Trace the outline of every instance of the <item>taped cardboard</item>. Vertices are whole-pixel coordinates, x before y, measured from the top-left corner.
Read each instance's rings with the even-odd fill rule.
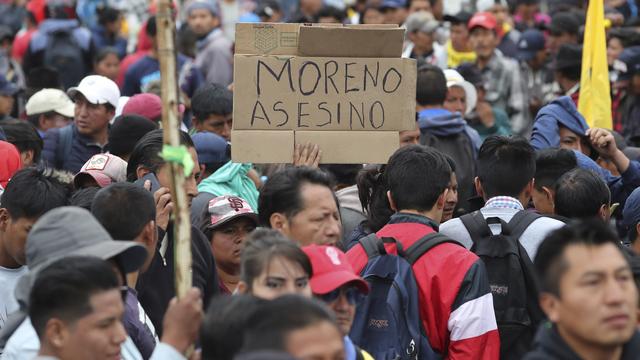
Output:
[[[234,67],[235,88],[234,105],[234,130],[305,130],[328,131],[346,130],[353,131],[392,131],[413,130],[415,126],[416,65],[414,59],[386,58],[342,58],[236,55]]]
[[[294,144],[294,131],[253,131],[249,130],[243,131],[236,130],[231,132],[231,154],[233,162],[250,163],[292,163]]]
[[[275,23],[239,23],[236,25],[235,42],[235,54],[260,55],[296,55],[298,47],[298,32],[301,24]]]
[[[318,145],[322,152],[321,163],[330,164],[350,164],[367,163],[386,164],[389,158],[399,147],[399,133],[391,131],[360,131],[356,132],[346,131],[295,131],[295,144],[302,144],[310,143]]]

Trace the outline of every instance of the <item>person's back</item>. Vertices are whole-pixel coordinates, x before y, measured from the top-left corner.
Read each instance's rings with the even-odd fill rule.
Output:
[[[466,122],[459,113],[453,113],[445,109],[443,105],[447,95],[447,85],[444,73],[435,66],[424,65],[418,70],[417,85],[417,94],[416,99],[418,106],[419,125],[421,133],[420,144],[435,148],[450,156],[455,162],[457,166],[456,174],[459,185],[459,207],[465,209],[469,207],[468,199],[472,196],[473,182],[476,173],[475,166],[475,160],[480,142],[480,138],[477,132],[468,126]]]
[[[433,349],[442,354],[455,354],[462,358],[496,359],[499,352],[499,341],[493,308],[493,304],[484,266],[478,257],[457,244],[443,243],[435,247],[423,255],[414,263],[413,269],[419,292],[420,315],[425,332]],[[391,206],[396,212],[387,225],[377,232],[377,237],[394,237],[406,249],[423,237],[436,231],[442,214],[451,171],[446,159],[439,151],[422,146],[416,145],[400,149],[390,158],[385,174],[389,187]],[[358,244],[346,254],[356,272],[360,273],[368,262],[367,255],[362,245]],[[386,250],[393,254],[398,253],[395,244],[385,245]]]

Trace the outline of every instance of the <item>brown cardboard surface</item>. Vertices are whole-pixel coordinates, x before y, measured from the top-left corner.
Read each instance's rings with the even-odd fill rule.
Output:
[[[399,133],[392,131],[361,131],[357,132],[345,131],[295,131],[295,144],[302,144],[310,143],[317,144],[322,152],[321,163],[336,163],[349,164],[372,163],[382,164],[387,163],[388,159],[399,147]]]
[[[294,135],[293,131],[250,131],[252,130],[242,131],[234,130],[231,134],[231,153],[233,162],[254,163],[291,163],[293,154],[294,144]]]
[[[236,26],[235,41],[235,54],[270,55],[296,55],[298,50],[298,30],[301,24],[275,23],[238,23]]]
[[[365,57],[388,58],[400,58],[402,53],[404,34],[405,29],[396,27],[335,27],[301,26],[299,30],[298,43],[298,55],[309,57]]]
[[[416,65],[414,59],[386,58],[346,58],[234,55],[234,119],[233,128],[237,130],[305,130],[328,131],[346,130],[353,131],[390,131],[413,130],[415,126]]]

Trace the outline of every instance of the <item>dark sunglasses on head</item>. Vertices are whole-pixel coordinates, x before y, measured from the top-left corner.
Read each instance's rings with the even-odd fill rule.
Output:
[[[350,287],[346,288],[342,287],[335,290],[325,294],[319,296],[323,301],[327,303],[331,303],[335,301],[339,298],[342,293],[344,293],[349,304],[354,305],[360,303],[365,297],[356,287]]]

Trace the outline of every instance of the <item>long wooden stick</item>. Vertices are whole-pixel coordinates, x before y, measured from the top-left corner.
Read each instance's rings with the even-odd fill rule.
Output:
[[[174,39],[175,27],[170,8],[170,0],[159,0],[156,19],[158,39],[158,54],[160,65],[162,93],[162,119],[164,144],[176,147],[180,145],[178,110],[178,91],[176,61],[176,54],[174,46]],[[192,283],[191,267],[192,263],[191,242],[191,228],[188,202],[184,188],[185,180],[184,172],[181,166],[175,163],[170,163],[171,169],[171,191],[174,209],[173,208],[174,220],[175,277],[176,295],[181,298],[191,287]]]

